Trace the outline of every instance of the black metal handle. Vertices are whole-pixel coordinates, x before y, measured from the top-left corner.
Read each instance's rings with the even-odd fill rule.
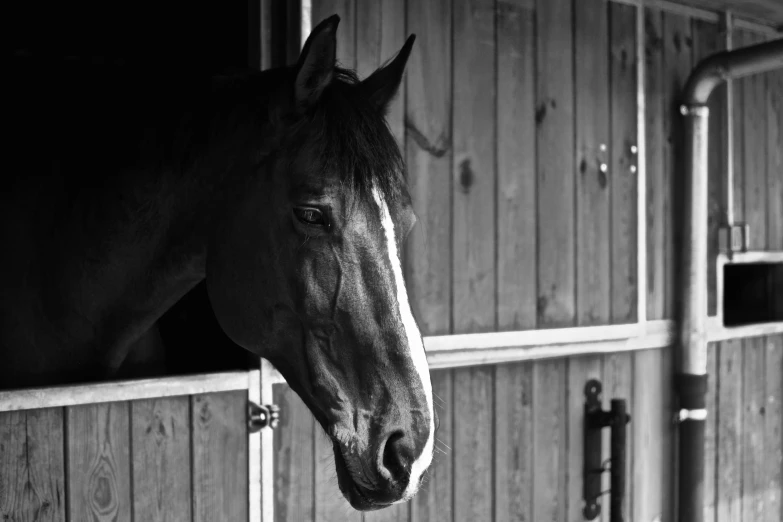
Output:
[[[610,522],[623,522],[622,506],[625,492],[626,452],[626,424],[631,420],[626,410],[626,401],[622,399],[612,399],[610,411],[601,410],[601,383],[596,380],[589,380],[585,387],[584,448],[583,482],[584,518],[588,520],[594,520],[601,512],[600,498],[603,493],[601,489],[601,477],[606,470],[603,465],[602,456],[602,429],[608,426],[611,430],[610,457]]]

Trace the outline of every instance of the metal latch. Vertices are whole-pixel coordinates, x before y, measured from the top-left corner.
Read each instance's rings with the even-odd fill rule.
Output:
[[[276,405],[260,405],[248,400],[248,428],[251,433],[255,433],[264,428],[274,429],[278,426],[280,418],[280,408]]]
[[[729,226],[725,225],[720,227],[719,232],[719,252],[730,254],[736,252],[744,252],[748,250],[749,246],[749,226],[744,223],[739,223]]]

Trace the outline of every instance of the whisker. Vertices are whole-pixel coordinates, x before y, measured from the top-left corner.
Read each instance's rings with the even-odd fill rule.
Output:
[[[449,450],[453,449],[452,448],[446,444],[445,443],[445,442],[440,439],[436,437],[436,442],[437,442]]]

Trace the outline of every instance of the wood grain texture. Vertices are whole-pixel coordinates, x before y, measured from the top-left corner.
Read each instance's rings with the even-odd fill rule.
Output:
[[[536,99],[535,70],[535,17],[534,2],[527,0],[497,3],[497,167],[498,171],[497,202],[497,274],[498,328],[511,330],[534,328],[536,324],[536,276],[537,272],[536,237],[536,143],[535,108]]]
[[[620,172],[609,171],[610,159],[613,152],[609,150],[610,138],[609,113],[609,63],[607,50],[609,45],[608,0],[582,0],[574,3],[574,28],[575,100],[576,168],[575,175],[576,205],[576,273],[577,325],[582,326],[605,324],[609,323],[611,308],[611,229],[610,218],[612,181]]]
[[[534,422],[533,431],[533,483],[532,487],[533,515],[531,521],[565,521],[567,514],[567,499],[568,483],[566,474],[568,467],[567,443],[568,415],[566,394],[567,360],[548,360],[533,362],[533,407]]]
[[[743,401],[742,422],[743,426],[742,449],[742,521],[755,521],[763,519],[765,510],[764,502],[767,484],[765,484],[765,463],[768,456],[765,451],[765,437],[764,408],[766,403],[765,390],[765,345],[763,336],[742,340],[743,364],[742,387]]]
[[[247,391],[238,391],[191,396],[193,515],[194,522],[210,522],[218,520],[244,521],[248,519],[248,474]]]
[[[783,71],[777,71],[766,75],[767,131],[767,193],[768,197],[767,208],[767,247],[771,250],[783,251]]]
[[[337,59],[340,66],[351,69],[356,69],[356,0],[313,0],[311,13],[312,27],[316,27],[323,20],[335,14],[339,15],[341,20],[337,30]]]
[[[454,132],[453,187],[453,272],[454,288],[453,313],[455,333],[491,331],[496,327],[495,202],[496,179],[495,128],[496,124],[495,65],[494,59],[486,59],[495,55],[495,10],[493,0],[455,0],[453,4],[453,47],[455,55],[453,75],[454,100],[453,104]]]
[[[610,410],[612,399],[624,399],[629,410],[633,405],[634,390],[633,371],[633,354],[629,353],[606,354],[603,358],[603,409]],[[634,496],[645,494],[637,490],[633,481],[633,472],[636,455],[632,427],[629,423],[626,427],[626,473],[625,496],[622,513],[625,520],[632,520],[631,516]],[[610,430],[605,430],[603,437],[603,449],[604,455],[611,455],[610,441],[611,442]],[[610,510],[608,504],[604,499],[601,520],[609,522]],[[610,475],[605,473],[602,490],[610,490]],[[634,412],[630,411],[632,422],[637,419]]]
[[[533,414],[533,362],[498,365],[495,372],[494,415],[495,420],[494,443],[494,490],[495,520],[514,522],[531,521],[533,504],[532,485],[535,478],[533,474],[533,429],[535,420]]]
[[[783,452],[783,377],[783,335],[768,336],[765,340],[765,392],[764,419],[765,423],[764,440],[765,455],[764,462],[765,471],[763,481],[765,487],[764,512],[763,522],[777,522],[783,518]]]
[[[130,522],[132,513],[131,492],[129,402],[116,402],[96,405],[73,406],[66,409],[67,423],[67,468],[69,520]]]
[[[664,299],[666,291],[665,268],[665,215],[668,210],[666,206],[665,174],[663,150],[665,138],[663,124],[664,106],[663,23],[661,10],[645,8],[644,14],[646,75],[645,96],[646,100],[645,113],[645,133],[647,141],[646,167],[647,179],[647,257],[648,261],[647,302],[647,317],[652,320],[664,318]]]
[[[633,147],[637,145],[637,99],[636,22],[636,7],[609,2],[609,35],[611,136],[609,147],[611,158],[609,162],[611,197],[611,323],[630,323],[637,320],[638,293],[637,274],[637,179],[638,156]]]
[[[451,0],[434,0],[424,2],[407,2],[408,31],[417,35],[415,48],[410,57],[406,77],[405,118],[406,134],[406,160],[409,173],[409,186],[418,220],[404,249],[410,303],[423,335],[451,334],[452,270],[452,118],[451,114],[452,90]]]
[[[631,411],[633,416],[629,433],[634,453],[632,482],[633,486],[632,500],[633,520],[650,521],[663,516],[664,503],[668,503],[668,496],[664,495],[662,481],[672,478],[664,476],[664,449],[662,445],[664,426],[662,420],[664,409],[662,384],[663,384],[663,349],[641,351],[634,355],[633,379],[634,385]]]
[[[63,409],[49,409],[0,413],[0,520],[25,522],[30,521],[53,522],[62,522],[66,521],[65,504],[63,437]]]
[[[766,172],[767,164],[767,124],[766,119],[769,112],[766,96],[766,82],[768,74],[750,76],[742,80],[743,110],[742,114],[743,134],[743,168],[744,188],[743,192],[745,213],[744,220],[750,228],[749,241],[749,250],[765,250],[767,241],[767,192],[768,188]],[[744,36],[745,45],[752,45],[765,41],[760,37],[749,33]]]
[[[717,518],[718,522],[741,520],[742,448],[741,444],[743,439],[742,390],[743,363],[742,340],[721,342],[718,347],[718,367],[717,376],[720,382],[717,400],[718,415],[717,438],[717,483],[716,487],[717,507]]]
[[[454,483],[454,522],[471,522],[477,520],[491,520],[493,507],[492,441],[494,386],[494,368],[490,367],[454,369],[454,403],[456,407],[454,413],[453,463]]]
[[[274,401],[281,409],[281,421],[275,433],[274,444],[274,462],[275,520],[279,522],[301,522],[313,520],[313,495],[314,465],[313,444],[316,426],[314,418],[302,401],[287,384],[275,384],[274,389]]]
[[[584,444],[584,390],[586,382],[592,379],[603,381],[601,356],[570,357],[567,362],[566,384],[567,388],[567,413],[565,418],[567,438],[565,445],[567,449],[566,475],[567,479],[567,491],[566,520],[582,520],[584,504],[583,498]],[[609,511],[608,502],[601,501],[604,505],[602,510]],[[546,413],[542,412],[537,415],[536,422]],[[608,458],[609,454],[604,452],[604,458]]]
[[[190,413],[189,400],[186,396],[130,402],[131,414],[132,471],[134,520],[145,520],[165,522],[190,522],[192,499],[191,476]]]
[[[722,84],[715,89],[708,102],[709,113],[708,148],[708,185],[709,195],[708,218],[708,255],[705,261],[708,277],[708,315],[715,315],[717,311],[716,294],[716,260],[719,249],[718,237],[719,227],[725,222],[723,205],[724,181],[726,174],[727,134],[726,99],[726,86]],[[701,20],[693,20],[693,64],[695,65],[701,60],[715,53],[725,49],[725,42],[718,24]]]
[[[454,436],[454,425],[453,370],[440,370],[432,372],[433,397],[438,419],[436,426],[436,439],[434,459],[421,490],[411,503],[411,522],[453,522],[453,496]]]
[[[405,3],[393,0],[365,0],[356,2],[356,67],[360,78],[364,79],[389,60],[399,51],[406,39],[405,26]],[[399,146],[404,146],[405,81],[403,81],[396,97],[388,108],[387,120]],[[420,52],[420,43],[417,41],[412,52]]]
[[[677,297],[681,294],[677,290],[683,282],[680,276],[681,258],[678,253],[682,251],[684,208],[685,203],[684,148],[684,127],[679,109],[682,89],[692,69],[692,47],[691,18],[668,12],[663,14],[663,100],[660,108],[663,112],[663,131],[666,138],[663,144],[664,168],[663,172],[664,252],[664,318],[671,319],[675,318]]]
[[[537,90],[536,103],[537,141],[537,188],[538,286],[537,311],[539,327],[563,327],[573,325],[575,321],[576,295],[575,271],[574,178],[574,147],[573,128],[574,122],[572,4],[571,0],[537,0],[536,5],[537,14],[536,49],[537,53],[536,70]]]

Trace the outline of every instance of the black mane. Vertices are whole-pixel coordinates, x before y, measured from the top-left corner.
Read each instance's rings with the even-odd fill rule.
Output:
[[[306,120],[310,135],[318,145],[316,149],[318,157],[315,163],[321,165],[324,170],[318,174],[340,173],[342,185],[360,198],[371,198],[372,187],[377,188],[389,204],[409,199],[404,161],[399,147],[381,111],[373,106],[361,88],[360,81],[354,71],[337,67],[335,79],[325,90],[318,104]]]

